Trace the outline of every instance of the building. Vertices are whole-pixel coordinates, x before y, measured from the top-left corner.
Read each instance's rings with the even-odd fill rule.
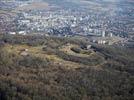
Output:
[[[99,44],[106,44],[108,42],[106,40],[100,39],[98,39],[94,40],[96,39],[92,40],[91,42]]]
[[[26,35],[27,34],[26,31],[19,31],[18,34],[22,35]]]
[[[106,41],[104,40],[98,40],[97,43],[100,44],[106,44]]]
[[[15,35],[17,33],[15,32],[10,32],[7,34]]]
[[[110,37],[113,37],[113,33],[110,33]]]
[[[102,37],[105,37],[105,33],[106,34],[104,29],[102,32]]]

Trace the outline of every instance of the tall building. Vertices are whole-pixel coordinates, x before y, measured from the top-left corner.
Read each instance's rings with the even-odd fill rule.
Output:
[[[114,34],[110,33],[110,37],[113,37],[113,35]]]
[[[105,33],[106,34],[104,29],[102,32],[102,37],[105,37]]]

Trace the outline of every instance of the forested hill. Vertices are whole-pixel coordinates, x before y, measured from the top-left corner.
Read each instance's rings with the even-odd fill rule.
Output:
[[[113,46],[97,45],[89,43],[84,40],[72,38],[59,38],[55,37],[33,36],[24,36],[16,35],[18,36],[5,35],[1,35],[0,38],[0,100],[134,100],[134,48],[128,48]]]

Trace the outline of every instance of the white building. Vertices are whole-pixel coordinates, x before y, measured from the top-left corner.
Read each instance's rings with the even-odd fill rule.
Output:
[[[15,32],[10,32],[7,34],[15,35],[17,33]]]
[[[113,37],[113,35],[114,34],[110,33],[110,37]]]
[[[27,34],[26,31],[19,31],[18,34],[22,35],[26,35]]]
[[[104,29],[102,32],[102,37],[105,37],[105,33],[106,34]]]
[[[106,41],[104,40],[98,40],[97,43],[100,44],[106,44]]]

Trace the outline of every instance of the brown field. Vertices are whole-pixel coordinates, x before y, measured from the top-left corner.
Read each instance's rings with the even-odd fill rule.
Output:
[[[73,69],[82,67],[85,65],[77,63],[70,61],[62,60],[64,59],[60,58],[56,55],[51,55],[53,54],[50,55],[46,53],[46,52],[42,50],[43,46],[31,47],[33,46],[23,45],[12,45],[6,44],[8,45],[5,45],[4,49],[8,52],[14,54],[19,57],[20,56],[22,56],[20,54],[21,50],[26,49],[28,49],[28,54],[32,55],[32,56],[41,58],[42,59],[46,59],[46,58],[50,60],[56,65],[64,66],[66,69]]]
[[[35,10],[45,9],[49,9],[50,8],[48,3],[44,2],[33,2],[33,3],[20,7],[16,8],[16,10],[32,10],[37,9]]]

